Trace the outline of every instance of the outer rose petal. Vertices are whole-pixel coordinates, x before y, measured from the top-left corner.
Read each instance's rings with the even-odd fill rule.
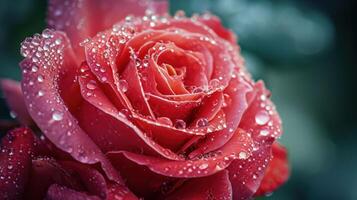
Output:
[[[268,146],[262,147],[258,151],[254,151],[252,156],[246,160],[242,161],[238,160],[233,161],[227,169],[229,172],[230,180],[232,185],[233,191],[233,195],[234,199],[244,200],[249,199],[252,197],[258,188],[261,181],[264,175],[264,172],[271,156],[271,145],[266,145]]]
[[[220,149],[214,152],[210,152],[210,153],[206,155],[202,155],[202,158],[191,160],[178,161],[162,159],[129,152],[118,151],[110,152],[109,151],[108,156],[111,160],[120,159],[118,155],[122,154],[128,159],[140,165],[146,166],[152,171],[158,174],[171,177],[187,178],[207,176],[223,170],[232,162],[236,160],[243,160],[248,158],[251,154],[253,147],[253,142],[248,134],[242,130],[238,129],[235,133],[229,142]]]
[[[68,188],[64,186],[60,186],[60,185],[55,184],[51,186],[50,187],[47,193],[46,200],[70,200],[100,200],[100,198],[95,196],[91,196],[86,194],[85,193],[76,191]]]
[[[127,189],[127,188],[117,184],[110,185],[107,191],[107,195],[106,200],[138,200],[138,198]]]
[[[1,87],[2,90],[8,105],[12,111],[16,113],[16,118],[24,125],[31,125],[33,122],[27,110],[24,100],[21,88],[21,84],[18,82],[11,80],[7,79],[3,79],[0,83]]]
[[[180,199],[189,200],[201,200],[214,199],[227,200],[232,199],[232,187],[228,177],[228,171],[224,170],[213,175],[206,177],[188,180],[180,187],[166,198],[164,199],[173,200],[182,200]]]
[[[139,165],[136,163],[128,159],[122,154],[117,154],[114,156],[108,156],[113,165],[121,174],[125,180],[127,185],[136,195],[145,199],[151,199],[155,197],[155,193],[159,192],[161,188],[165,183],[177,180],[173,178],[157,174],[147,169],[147,167]]]
[[[48,14],[48,23],[49,27],[59,30],[65,31],[69,36],[76,52],[83,58],[84,55],[79,44],[81,42],[85,39],[93,36],[97,33],[111,27],[116,22],[123,19],[129,14],[134,15],[143,16],[148,8],[159,14],[163,14],[167,12],[167,0],[153,0],[149,1],[139,0],[94,0],[75,0],[71,1],[55,0],[50,0]]]
[[[228,30],[224,27],[223,27],[221,22],[219,18],[218,17],[207,13],[200,17],[198,17],[198,20],[202,23],[206,25],[212,29],[217,35],[226,40],[232,44],[235,45],[237,44],[237,40],[235,34],[230,30]]]
[[[263,179],[258,190],[255,195],[259,196],[261,195],[265,195],[271,193],[275,190],[285,182],[286,182],[289,176],[289,169],[287,157],[287,152],[285,148],[279,144],[280,143],[275,142],[272,147],[272,151],[273,157],[271,161],[269,163]]]
[[[67,99],[72,95],[76,97],[76,93],[71,93],[70,89],[74,84],[73,80],[66,80],[70,77],[72,77],[77,63],[74,60],[74,56],[67,38],[64,33],[49,30],[45,30],[41,36],[35,35],[34,38],[27,38],[22,45],[22,53],[26,58],[21,64],[23,71],[22,89],[24,93],[26,105],[31,116],[39,127],[52,143],[62,150],[68,153],[74,158],[80,162],[90,164],[101,163],[103,169],[111,180],[120,181],[117,173],[96,145],[78,125],[76,120],[68,110],[68,105],[66,105],[63,97]],[[67,91],[62,97],[59,90],[61,87]],[[41,49],[46,52],[39,51]],[[70,100],[66,102],[72,103]]]
[[[31,178],[26,186],[25,197],[28,199],[42,199],[44,198],[49,187],[53,184],[57,184],[72,188],[73,189],[78,189],[78,190],[82,189],[81,182],[77,178],[73,176],[64,169],[59,163],[52,159],[45,159],[39,158],[32,161]]]
[[[32,134],[30,130],[25,128],[21,128],[10,131],[2,140],[0,155],[0,197],[5,199],[12,200],[21,199],[24,192],[26,182],[27,183],[31,166],[31,155],[33,152],[33,145],[34,139]]]

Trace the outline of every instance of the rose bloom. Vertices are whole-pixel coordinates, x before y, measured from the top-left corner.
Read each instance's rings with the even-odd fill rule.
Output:
[[[181,11],[172,16],[167,15],[167,1],[120,0],[79,0],[73,1],[49,0],[48,29],[22,42],[21,52],[25,59],[20,63],[22,70],[21,86],[12,80],[2,80],[3,92],[13,113],[21,124],[28,127],[13,129],[2,139],[0,158],[0,199],[198,199],[250,199],[255,196],[269,194],[286,181],[289,175],[286,150],[275,141],[282,133],[281,121],[270,98],[270,93],[261,81],[255,82],[247,72],[233,33],[222,26],[220,20],[211,14],[195,15],[189,18]]]

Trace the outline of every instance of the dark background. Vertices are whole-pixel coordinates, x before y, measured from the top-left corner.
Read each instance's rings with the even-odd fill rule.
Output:
[[[256,79],[264,79],[267,85],[273,91],[273,99],[283,120],[285,133],[280,141],[288,147],[293,171],[289,182],[267,199],[342,199],[353,200],[357,199],[357,81],[357,42],[356,38],[357,12],[356,0],[219,0],[193,0],[189,1],[171,0],[171,13],[182,8],[189,16],[194,12],[203,12],[208,10],[221,17],[225,25],[235,31],[239,36],[239,42],[248,67]],[[0,76],[20,80],[20,74],[18,63],[21,59],[19,52],[20,43],[26,36],[30,36],[41,31],[45,26],[46,0],[0,0]],[[10,119],[9,112],[2,97],[0,103],[0,117]]]

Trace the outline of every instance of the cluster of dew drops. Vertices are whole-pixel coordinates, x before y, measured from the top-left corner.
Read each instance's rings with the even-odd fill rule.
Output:
[[[61,67],[64,61],[63,55],[64,47],[64,39],[62,35],[55,35],[54,31],[50,29],[46,29],[40,34],[36,34],[32,37],[28,37],[22,42],[20,50],[21,55],[32,62],[26,62],[31,64],[31,66],[27,66],[28,64],[21,70],[24,75],[28,73],[36,74],[36,76],[30,76],[35,78],[30,80],[26,82],[29,86],[33,86],[36,84],[43,84],[45,80],[44,76],[40,72],[44,72],[47,70],[56,70],[55,68]],[[53,110],[52,117],[52,121],[60,121],[63,117],[63,113],[59,111]],[[36,98],[40,98],[45,95],[45,91],[42,90],[38,90],[35,96]],[[30,95],[24,92],[25,98],[30,98]],[[12,111],[10,115],[16,117],[16,113]],[[32,107],[32,104],[29,104],[30,108]],[[40,69],[41,66],[44,69]]]

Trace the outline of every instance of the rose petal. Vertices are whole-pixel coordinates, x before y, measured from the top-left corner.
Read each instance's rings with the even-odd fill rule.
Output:
[[[12,80],[6,79],[2,79],[0,83],[2,91],[7,103],[11,110],[12,111],[16,114],[16,118],[24,125],[28,125],[29,126],[33,124],[31,117],[28,112],[25,104],[21,88],[21,84],[18,82]]]
[[[86,165],[84,165],[74,162],[68,161],[64,161],[60,163],[64,168],[73,173],[78,177],[80,178],[88,194],[95,195],[101,198],[106,198],[107,194],[106,195],[107,190],[107,186],[105,178],[96,170]]]
[[[19,128],[11,131],[6,135],[2,138],[0,156],[0,197],[7,199],[21,199],[24,193],[25,185],[29,178],[29,174],[31,166],[31,155],[33,152],[33,145],[34,139],[32,133],[29,129],[23,128]]]
[[[238,77],[231,80],[230,85],[225,89],[224,93],[228,95],[229,101],[227,99],[227,107],[223,108],[225,115],[227,127],[221,131],[215,132],[207,136],[205,140],[198,144],[198,148],[193,151],[190,155],[191,159],[192,158],[198,155],[206,153],[219,148],[225,144],[232,136],[237,128],[240,121],[242,117],[244,112],[248,106],[246,97],[248,93],[252,91],[252,88],[249,83]]]
[[[124,111],[118,110],[98,87],[90,89],[86,85],[91,81],[95,81],[95,78],[88,69],[87,71],[82,72],[86,74],[85,76],[80,76],[79,81],[81,88],[81,92],[84,99],[89,103],[99,110],[100,112],[92,112],[90,113],[97,114],[101,113],[101,117],[97,118],[94,114],[95,119],[108,119],[113,118],[110,122],[116,124],[115,128],[111,129],[114,131],[114,135],[109,138],[108,142],[114,142],[111,144],[118,144],[114,146],[113,145],[113,149],[125,149],[130,151],[139,147],[147,154],[152,155],[160,155],[169,159],[180,160],[182,159],[171,151],[160,146],[145,134],[126,117],[131,117],[125,115]],[[89,126],[89,125],[93,128],[87,130],[90,134],[95,130],[99,131],[104,130],[112,131],[108,128],[108,124],[104,122],[100,123],[84,123],[83,125]],[[91,92],[93,95],[88,96],[86,93]],[[85,118],[81,118],[82,124]],[[98,139],[97,135],[92,139]],[[121,134],[120,138],[117,134]],[[96,82],[97,86],[100,84]],[[102,126],[102,129],[98,128]],[[115,142],[121,142],[119,143],[113,143]],[[127,109],[126,111],[130,113]],[[84,112],[85,114],[89,112]],[[98,132],[93,132],[96,134]]]
[[[287,152],[285,148],[278,143],[276,141],[272,146],[272,159],[269,163],[267,168],[263,179],[258,190],[255,195],[258,196],[270,194],[285,182],[286,182],[290,174],[289,169],[287,157]]]
[[[254,140],[261,145],[266,143],[271,144],[275,138],[279,137],[282,133],[282,129],[281,120],[276,110],[274,105],[269,98],[270,94],[268,90],[265,87],[263,82],[259,80],[254,87],[255,95],[249,107],[244,114],[239,127],[252,133]]]
[[[122,154],[117,154],[108,157],[116,168],[122,175],[126,181],[126,185],[136,194],[140,197],[147,199],[155,199],[155,193],[161,192],[162,187],[166,185],[166,183],[177,180],[175,178],[167,177],[153,172],[149,170],[144,166],[139,165],[132,161],[128,159]]]
[[[66,32],[70,38],[76,52],[80,56],[79,59],[83,59],[84,52],[79,45],[83,40],[89,37],[93,37],[97,33],[111,27],[114,23],[123,19],[129,14],[134,15],[143,16],[147,8],[149,8],[159,14],[167,13],[167,1],[162,0],[158,1],[123,0],[119,1],[115,0],[97,1],[86,0],[84,1],[76,0],[68,2],[60,0],[52,0],[49,2],[48,19],[48,23],[49,27]]]
[[[200,22],[211,28],[217,35],[224,39],[228,41],[232,44],[235,45],[237,44],[237,40],[236,35],[232,31],[227,29],[224,27],[223,26],[219,18],[218,17],[208,13],[205,14],[197,18],[199,22]]]
[[[171,177],[176,177],[187,178],[207,176],[223,170],[235,159],[246,159],[250,156],[253,146],[253,142],[248,134],[242,130],[238,130],[227,144],[220,149],[193,160],[175,161],[152,157],[123,151],[119,151],[109,152],[108,155],[112,161],[118,155],[122,154],[128,159],[140,165],[146,166],[152,171],[158,174]]]
[[[45,30],[41,36],[36,35],[32,38],[28,38],[22,45],[22,49],[23,55],[27,57],[21,64],[23,71],[22,87],[24,94],[27,107],[30,114],[36,123],[47,137],[60,149],[67,152],[77,160],[83,163],[88,163],[92,164],[100,162],[105,172],[111,180],[120,181],[118,175],[99,149],[78,125],[76,120],[68,110],[68,108],[60,94],[59,95],[58,85],[65,86],[56,82],[65,80],[58,80],[59,75],[66,78],[66,75],[72,76],[73,72],[75,68],[70,46],[67,38],[63,33],[49,30]],[[67,93],[66,100],[71,95]],[[42,53],[39,49],[46,51]],[[79,94],[73,93],[75,97]],[[76,84],[72,81],[72,85]]]
[[[265,170],[271,157],[271,145],[267,145],[262,147],[255,151],[253,151],[253,155],[246,160],[237,160],[233,161],[227,169],[229,171],[229,175],[232,186],[234,199],[250,199],[254,195],[257,190],[264,175]]]
[[[49,187],[45,200],[66,200],[70,199],[77,200],[100,200],[100,198],[96,196],[90,196],[82,192],[76,191],[68,188],[64,186],[56,185],[58,184],[54,184]]]
[[[121,83],[126,85],[120,86],[123,87],[127,87],[125,88],[121,88],[128,91],[124,92],[130,101],[134,109],[138,110],[138,113],[140,113],[143,115],[148,115],[152,117],[153,118],[155,118],[155,116],[146,98],[144,93],[142,84],[139,79],[139,76],[135,61],[131,61],[127,66],[122,74],[121,75],[121,79],[122,77]]]
[[[222,171],[210,176],[194,179],[187,180],[184,184],[172,193],[168,197],[164,198],[170,200],[176,199],[195,200],[220,199],[232,199],[232,187],[229,180],[227,170]]]
[[[54,160],[49,158],[38,158],[32,161],[31,178],[27,185],[25,194],[26,198],[31,199],[43,199],[46,195],[48,188],[53,184],[57,184],[65,186],[73,189],[80,190],[84,189],[79,179],[71,174],[58,163]]]
[[[192,124],[195,125],[199,119],[207,119],[208,121],[212,120],[221,109],[221,108],[223,104],[223,96],[222,92],[216,92],[202,100],[202,103],[200,107],[194,115],[194,119],[195,119]]]
[[[138,200],[138,198],[125,187],[121,185],[115,184],[112,185],[108,187],[106,200],[119,200],[117,199],[126,200]]]
[[[153,111],[157,117],[165,117],[169,118],[173,121],[177,120],[178,119],[185,119],[191,114],[194,109],[200,105],[201,100],[177,101],[175,101],[151,94],[146,94],[148,97],[148,101]]]

